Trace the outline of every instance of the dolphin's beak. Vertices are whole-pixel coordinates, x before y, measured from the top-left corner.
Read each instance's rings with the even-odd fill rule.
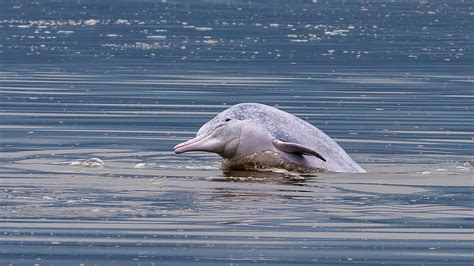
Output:
[[[219,153],[220,150],[222,150],[223,146],[221,142],[213,136],[214,131],[208,135],[200,136],[193,139],[183,142],[179,144],[174,147],[174,153],[179,154],[186,152],[195,151],[199,151],[212,152]]]

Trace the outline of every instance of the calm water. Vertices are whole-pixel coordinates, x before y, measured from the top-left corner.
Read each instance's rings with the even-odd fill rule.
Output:
[[[242,1],[170,1],[166,3],[151,1],[4,1],[0,5],[0,265],[101,265],[210,264],[238,265],[257,264],[423,264],[470,265],[474,264],[473,158],[474,142],[473,89],[474,5],[473,1],[319,1],[290,1],[276,4]],[[305,178],[289,173],[255,172],[221,173],[219,156],[207,154],[174,155],[171,147],[193,136],[201,125],[229,106],[241,102],[259,102],[278,107],[309,121],[336,139],[369,173],[365,174],[324,174]],[[106,167],[96,168],[80,166],[87,158],[102,158]]]

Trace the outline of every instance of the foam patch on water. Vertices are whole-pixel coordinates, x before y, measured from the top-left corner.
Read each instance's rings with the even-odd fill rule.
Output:
[[[156,163],[150,163],[140,162],[142,163],[138,163],[134,165],[134,168],[139,168],[137,169],[146,168],[150,168],[156,166]]]
[[[91,159],[81,160],[68,161],[60,162],[56,162],[51,164],[58,165],[62,165],[77,166],[87,168],[101,168],[105,167],[105,164],[103,160],[99,158],[89,158]]]

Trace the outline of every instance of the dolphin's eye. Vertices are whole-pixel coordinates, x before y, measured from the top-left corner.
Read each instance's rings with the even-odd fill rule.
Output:
[[[228,122],[232,119],[231,118],[227,118],[223,121]]]

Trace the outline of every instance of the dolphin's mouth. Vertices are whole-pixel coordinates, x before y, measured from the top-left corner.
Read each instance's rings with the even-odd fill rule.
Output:
[[[218,145],[218,141],[214,138],[212,137],[213,133],[220,127],[217,127],[217,128],[208,134],[204,135],[198,136],[197,137],[178,144],[174,147],[174,153],[179,154],[192,151],[201,151],[216,152],[216,149]]]
[[[200,136],[186,141],[178,144],[174,147],[174,151],[176,154],[180,154],[186,152],[191,151],[193,150],[189,148],[194,144],[195,144],[199,142],[210,135],[210,134],[208,135]]]

